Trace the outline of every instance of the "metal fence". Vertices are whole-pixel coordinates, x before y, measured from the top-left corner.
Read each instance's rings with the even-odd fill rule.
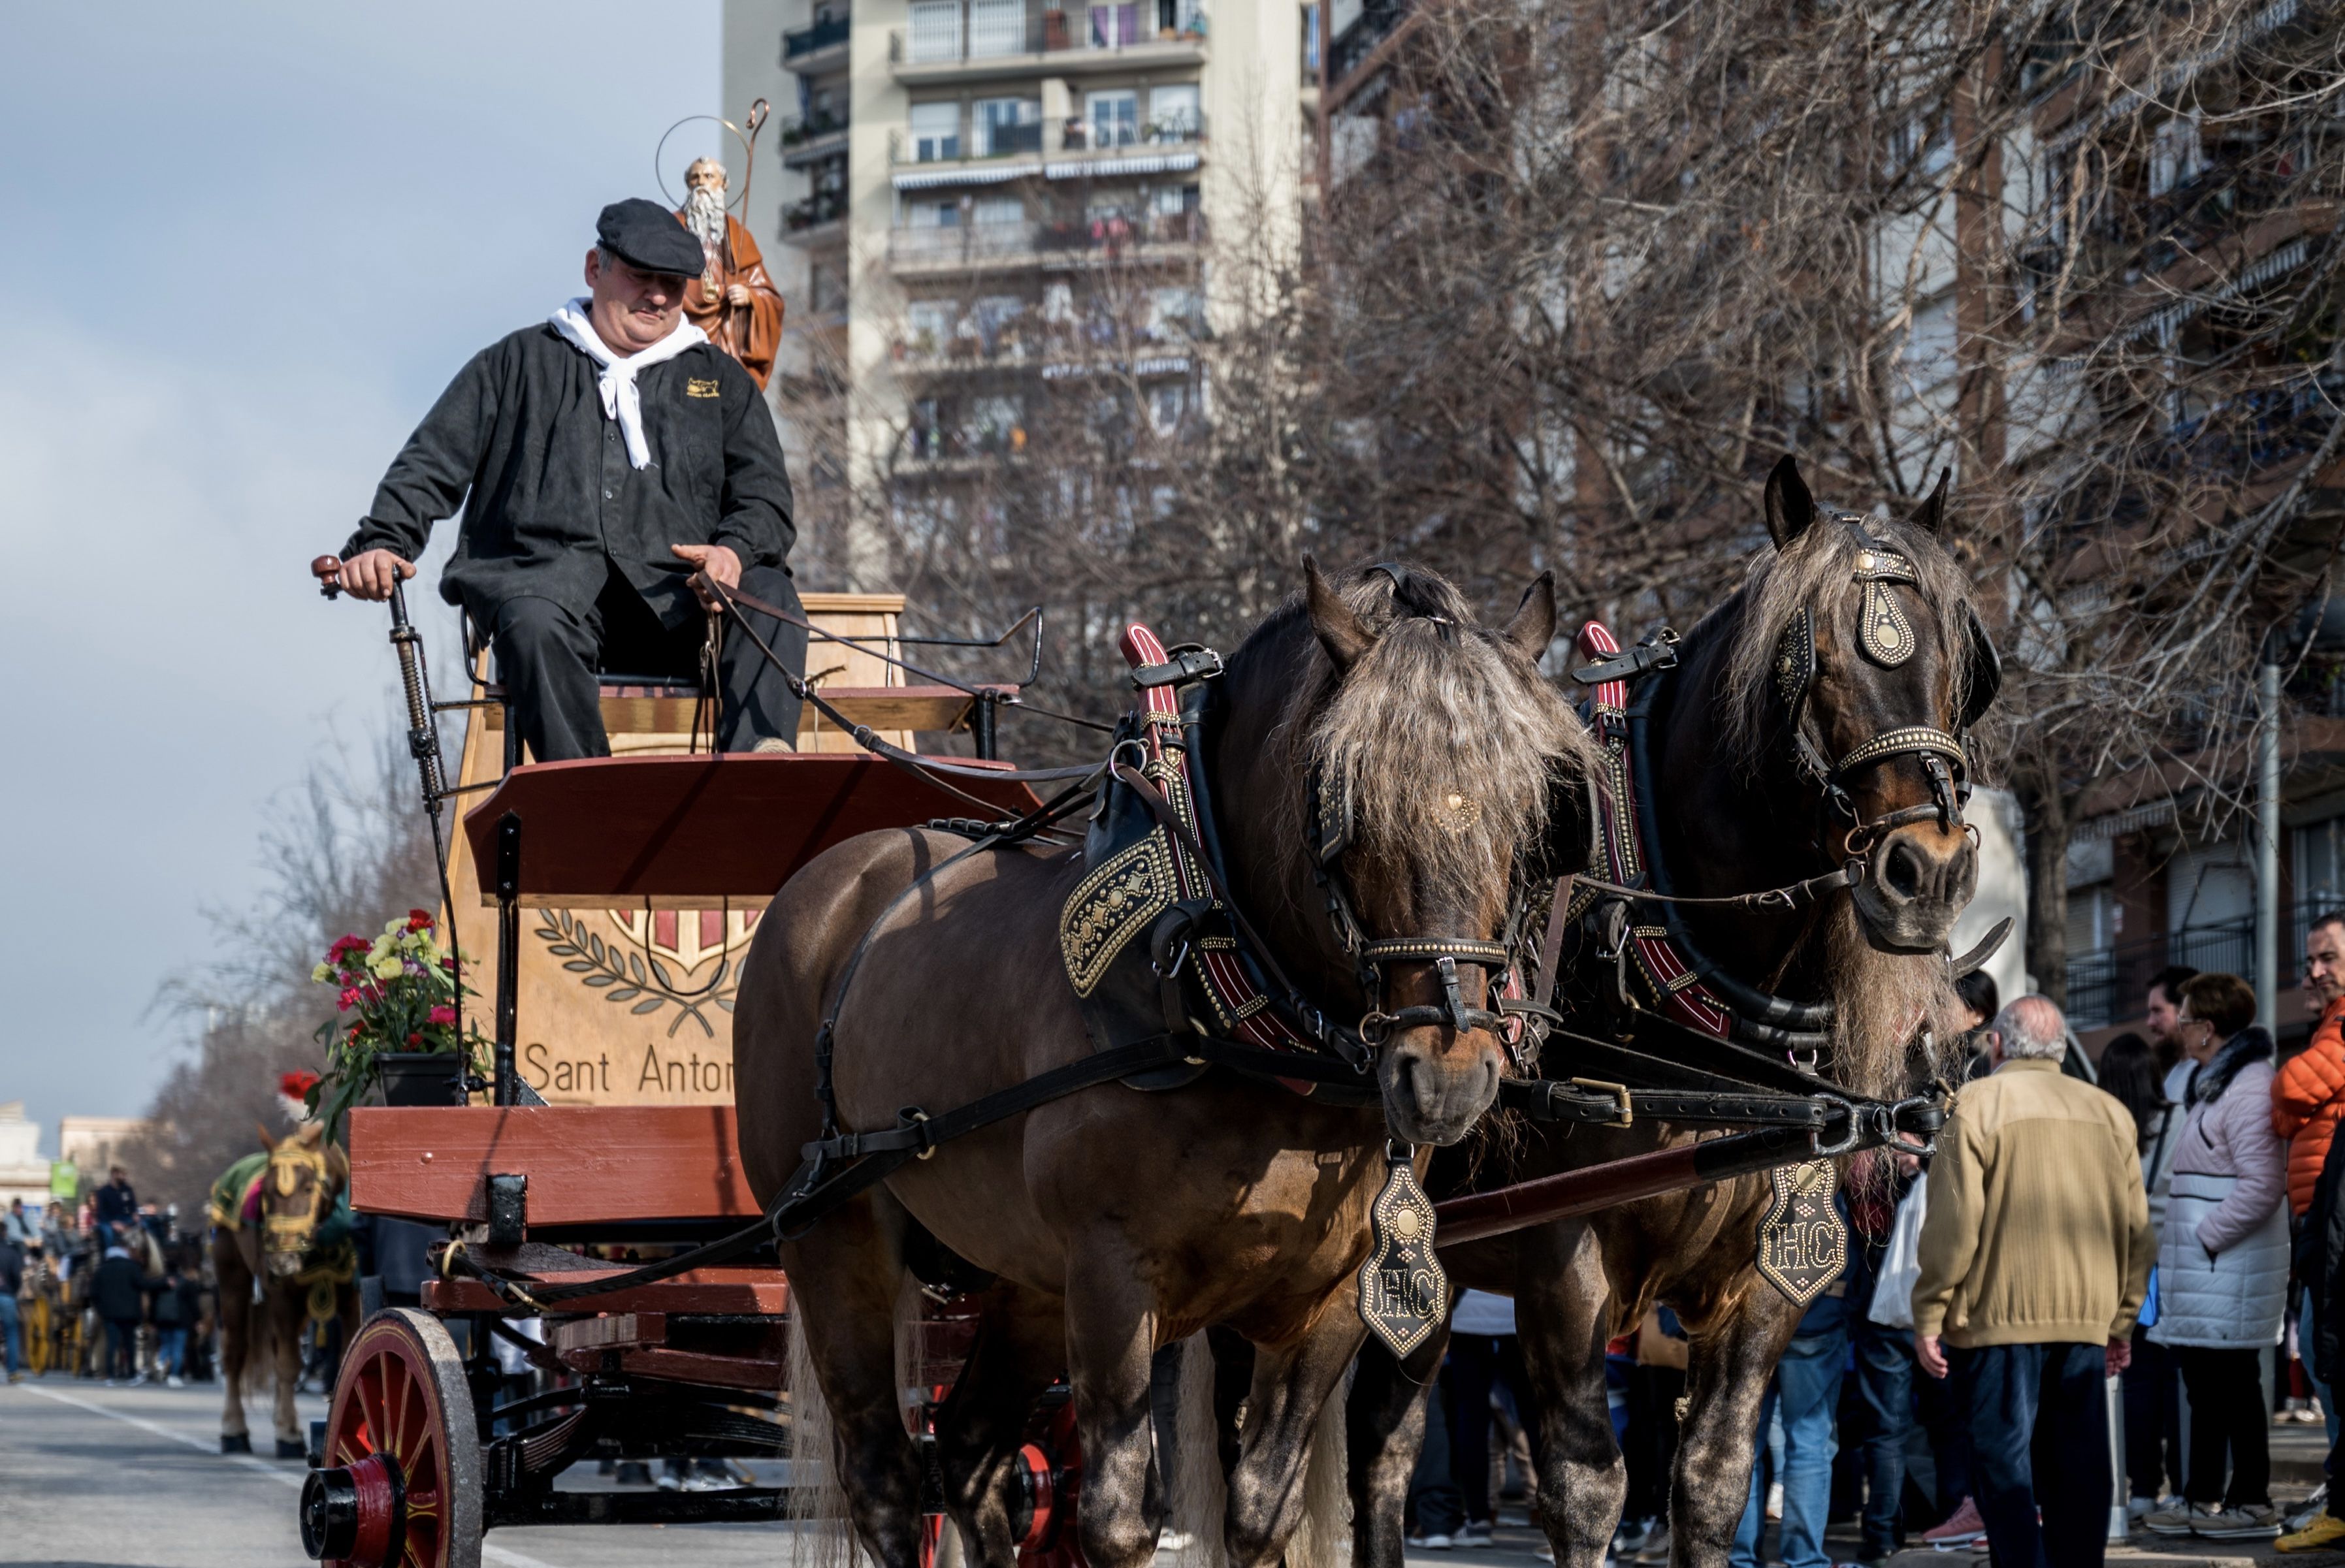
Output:
[[[2183,965],[2202,971],[2232,973],[2253,983],[2255,960],[2255,920],[2250,917],[2188,927],[2155,937],[2070,956],[2067,964],[2067,1014],[2073,1028],[2098,1028],[2141,1014],[2150,978],[2168,965]],[[2282,910],[2279,960],[2279,986],[2284,991],[2299,984],[2305,937],[2314,919],[2339,910],[2345,898],[2331,895]]]

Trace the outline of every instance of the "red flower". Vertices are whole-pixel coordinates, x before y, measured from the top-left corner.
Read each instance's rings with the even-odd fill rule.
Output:
[[[339,1009],[346,1011],[357,1005],[363,999],[362,994],[357,987],[346,987],[339,994]]]
[[[421,908],[411,908],[409,912],[408,925],[407,929],[411,932],[431,929],[434,923],[432,916],[428,912]]]
[[[451,1006],[436,1006],[430,1010],[427,1022],[434,1026],[453,1026],[456,1021],[455,1009]]]
[[[332,945],[329,952],[329,962],[339,962],[348,954],[354,951],[362,952],[370,950],[372,945],[368,939],[353,935],[346,935]]]
[[[421,1033],[411,1032],[407,1037],[406,1043],[411,1047],[421,1047],[425,1042]]]

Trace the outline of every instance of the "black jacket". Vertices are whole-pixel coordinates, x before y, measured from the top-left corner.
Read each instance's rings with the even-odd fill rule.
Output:
[[[494,607],[519,595],[550,598],[582,617],[590,611],[614,565],[671,630],[686,625],[701,612],[685,583],[692,569],[671,554],[670,544],[727,544],[747,566],[784,566],[795,537],[791,492],[774,422],[754,381],[727,353],[703,344],[642,371],[638,382],[650,467],[632,469],[618,424],[603,414],[596,365],[543,323],[513,333],[477,355],[451,383],[390,467],[365,519],[343,548],[345,556],[381,547],[417,560],[435,521],[464,510],[459,543],[442,581],[442,596],[492,626]]]
[[[21,1290],[23,1276],[23,1251],[14,1241],[0,1240],[0,1297],[15,1298]]]
[[[188,1326],[191,1320],[183,1317],[182,1284],[176,1275],[168,1275],[155,1284],[150,1309],[151,1320],[159,1328]]]
[[[95,1197],[95,1215],[99,1221],[110,1224],[126,1224],[137,1220],[137,1199],[134,1188],[127,1183],[117,1186],[110,1181],[97,1189]]]
[[[99,1262],[95,1279],[93,1302],[100,1319],[111,1321],[137,1321],[145,1316],[145,1293],[161,1281],[145,1276],[137,1264],[127,1256],[106,1257]]]

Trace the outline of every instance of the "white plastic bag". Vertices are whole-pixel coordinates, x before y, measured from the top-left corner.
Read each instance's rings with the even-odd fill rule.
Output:
[[[1925,1216],[1927,1180],[1924,1178],[1915,1179],[1896,1209],[1868,1316],[1871,1321],[1893,1328],[1912,1329],[1912,1294],[1919,1274],[1918,1245]]]

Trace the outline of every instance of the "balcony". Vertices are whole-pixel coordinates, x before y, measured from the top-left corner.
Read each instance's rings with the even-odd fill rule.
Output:
[[[1105,264],[1142,265],[1192,260],[1206,234],[1202,213],[1183,212],[1128,217],[1118,215],[1081,220],[997,222],[931,228],[899,228],[889,231],[888,267],[898,276],[1009,269],[1033,266],[1059,269]]]
[[[844,66],[850,32],[850,20],[846,16],[820,18],[808,28],[783,33],[783,63],[785,69],[814,76]]]
[[[2072,1027],[2080,1030],[2100,1027],[2139,1016],[2151,976],[2169,965],[2181,964],[2204,971],[2226,972],[2253,980],[2255,959],[2255,921],[2250,917],[2184,928],[2163,936],[2070,956],[2067,961],[2067,1015]],[[2338,909],[2345,901],[2331,894],[2282,911],[2279,947],[2279,986],[2285,992],[2298,985],[2305,938],[2312,921]],[[2288,1000],[2283,998],[2282,1019],[2291,1017]]]
[[[844,223],[848,204],[843,195],[824,191],[785,207],[782,215],[784,236],[789,242],[804,246],[824,243],[844,238]]]
[[[973,0],[965,8],[956,0],[917,0],[911,26],[890,32],[889,57],[895,77],[906,85],[962,83],[1101,71],[1202,65],[1206,58],[1207,17],[1188,0],[1153,0],[1072,10],[1047,9],[1034,18],[1019,4],[997,10],[996,0]]]
[[[786,167],[805,167],[826,157],[842,154],[847,150],[849,122],[848,115],[827,111],[805,118],[785,121],[779,137]]]
[[[1046,177],[1052,179],[1080,178],[1184,170],[1198,167],[1198,148],[1206,139],[1205,117],[1199,114],[1181,114],[1142,124],[1127,122],[1089,122],[1077,118],[1065,122],[1060,152],[1044,167]]]
[[[1349,80],[1407,15],[1410,8],[1403,0],[1369,0],[1360,14],[1330,45],[1328,79],[1338,98],[1347,96],[1354,86]]]

